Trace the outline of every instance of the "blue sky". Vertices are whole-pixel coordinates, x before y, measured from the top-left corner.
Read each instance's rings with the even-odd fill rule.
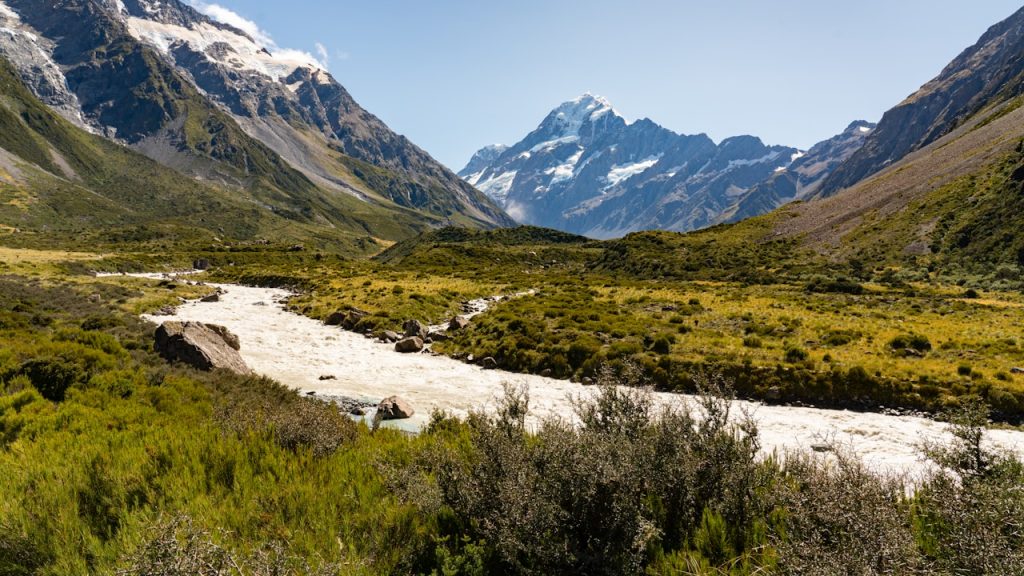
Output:
[[[883,113],[936,74],[989,27],[1020,8],[1020,0],[861,0],[853,3],[830,0],[528,0],[503,1],[437,0],[331,0],[212,0],[204,6],[225,8],[253,22],[279,47],[304,50],[324,60],[332,74],[369,110],[453,169],[459,170],[477,148],[490,143],[513,144],[535,127],[552,108],[587,91],[607,97],[627,119],[647,117],[676,132],[706,133],[716,140],[739,134],[756,134],[768,143],[807,147],[838,132],[854,119],[878,120]]]

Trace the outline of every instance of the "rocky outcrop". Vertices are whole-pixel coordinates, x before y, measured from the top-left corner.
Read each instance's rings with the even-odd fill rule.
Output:
[[[163,357],[169,361],[180,362],[201,370],[225,369],[241,374],[252,373],[239,353],[240,345],[237,337],[222,326],[210,325],[197,322],[184,322],[170,321],[163,324],[156,330],[154,348]]]
[[[377,413],[381,420],[393,420],[406,419],[412,417],[415,413],[415,411],[409,402],[397,396],[392,396],[382,401],[377,408]]]

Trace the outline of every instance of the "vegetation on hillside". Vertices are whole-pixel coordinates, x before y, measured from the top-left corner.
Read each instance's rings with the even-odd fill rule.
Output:
[[[424,433],[414,436],[357,426],[328,404],[304,398],[272,381],[220,372],[202,373],[165,363],[150,350],[151,328],[126,311],[136,301],[176,287],[117,278],[56,282],[45,273],[39,277],[0,277],[0,567],[2,574],[516,574],[781,574],[832,573],[1006,574],[1019,572],[1024,562],[1019,519],[1024,512],[1022,463],[981,448],[983,412],[975,406],[956,422],[959,444],[928,450],[941,467],[910,493],[902,482],[878,477],[845,454],[830,464],[810,457],[759,459],[756,424],[731,417],[724,380],[698,376],[707,395],[699,408],[655,408],[646,392],[608,385],[637,383],[605,374],[600,395],[576,406],[580,427],[553,419],[527,431],[528,391],[510,388],[499,411],[458,420],[438,413]],[[42,259],[32,265],[54,270]]]

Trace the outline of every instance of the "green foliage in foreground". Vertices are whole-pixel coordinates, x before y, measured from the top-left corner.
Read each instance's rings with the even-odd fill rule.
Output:
[[[756,427],[746,419],[731,420],[721,381],[697,378],[709,394],[699,407],[656,408],[645,393],[603,385],[595,399],[577,403],[578,428],[553,419],[527,430],[528,397],[512,390],[495,415],[474,414],[464,421],[437,414],[428,430],[416,437],[358,427],[328,405],[302,398],[274,382],[222,373],[204,374],[165,364],[150,351],[150,327],[119,311],[124,302],[143,295],[113,282],[54,285],[9,275],[0,284],[0,574],[742,574],[769,573],[792,574],[1018,574],[1023,565],[1024,470],[1019,462],[981,449],[981,411],[957,423],[958,445],[929,451],[944,471],[925,479],[912,497],[901,482],[877,477],[846,455],[832,462],[801,457],[760,460]],[[603,371],[600,384],[634,381],[636,370],[622,377]]]

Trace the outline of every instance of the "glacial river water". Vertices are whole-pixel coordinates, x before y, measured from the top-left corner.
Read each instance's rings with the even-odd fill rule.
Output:
[[[411,430],[423,425],[435,407],[461,415],[472,409],[493,407],[506,382],[528,384],[533,417],[552,415],[571,417],[570,397],[593,393],[593,389],[561,380],[487,370],[445,357],[426,354],[399,354],[389,345],[286,311],[282,304],[289,294],[283,290],[224,285],[226,292],[217,303],[187,303],[179,307],[177,317],[150,317],[156,324],[169,319],[196,321],[224,325],[241,338],[241,355],[252,369],[301,391],[325,395],[343,396],[375,402],[392,395],[404,396],[414,407],[417,415],[400,425]],[[737,407],[750,410],[758,424],[764,451],[808,450],[826,440],[848,447],[879,472],[919,474],[927,467],[918,447],[925,441],[937,442],[950,439],[943,424],[924,418],[796,407],[771,406],[750,402],[737,402]],[[1024,454],[1024,431],[994,430],[989,435],[990,441],[1001,448]],[[685,402],[694,400],[684,395],[657,393],[659,402]]]

